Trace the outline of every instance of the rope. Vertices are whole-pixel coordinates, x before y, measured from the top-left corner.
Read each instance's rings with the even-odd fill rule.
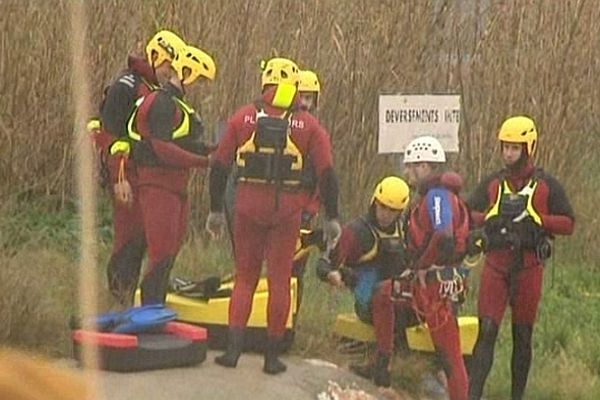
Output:
[[[125,173],[126,167],[126,158],[122,156],[121,158],[120,156],[119,168],[117,180],[118,183],[121,184],[126,181],[126,177]]]
[[[452,279],[448,280],[443,279],[439,270],[434,271],[436,279],[439,284],[438,293],[441,298],[430,305],[430,301],[421,291],[417,284],[416,274],[411,277],[405,276],[409,279],[400,279],[400,282],[408,282],[411,286],[410,292],[412,298],[410,302],[411,307],[414,311],[420,325],[423,325],[428,319],[431,323],[427,323],[430,333],[434,332],[442,328],[447,322],[451,320],[451,311],[443,308],[447,301],[456,299],[459,295],[465,291],[464,279],[454,267]],[[395,303],[404,302],[410,301],[405,298],[398,298],[393,296],[392,299]],[[419,308],[418,299],[424,304],[424,309]],[[392,283],[392,292],[394,291],[393,282]]]
[[[422,325],[428,320],[432,321],[432,323],[427,323],[428,328],[430,333],[436,332],[440,329],[450,320],[448,311],[441,309],[445,303],[445,299],[436,300],[430,307],[425,306],[426,310],[428,307],[431,311],[427,312],[419,308],[416,301],[414,301],[412,306],[418,321]],[[415,287],[415,294],[423,299],[426,303],[430,302],[423,295],[417,294],[417,290]],[[414,294],[412,298],[417,298]],[[424,320],[420,317],[423,316]]]

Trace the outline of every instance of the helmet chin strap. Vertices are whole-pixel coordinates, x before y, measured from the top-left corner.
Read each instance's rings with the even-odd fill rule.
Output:
[[[183,80],[181,79],[176,75],[170,78],[169,81],[172,85],[176,87],[185,95],[186,93],[185,89],[185,85],[183,84]]]
[[[155,61],[156,60],[152,59],[151,67],[155,78],[158,81],[157,73],[155,65]]]

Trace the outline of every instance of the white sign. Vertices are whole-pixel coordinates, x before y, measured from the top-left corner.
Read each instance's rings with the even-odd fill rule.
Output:
[[[378,153],[402,153],[410,141],[417,137],[425,135],[436,137],[447,152],[459,152],[459,140],[458,135],[460,120],[460,95],[379,95],[379,130]]]

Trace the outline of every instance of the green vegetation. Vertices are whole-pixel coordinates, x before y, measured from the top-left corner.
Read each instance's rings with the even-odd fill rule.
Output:
[[[5,228],[0,259],[0,292],[11,294],[0,297],[0,305],[5,323],[0,327],[0,341],[16,346],[34,349],[56,356],[68,356],[70,352],[69,330],[67,324],[69,316],[77,311],[76,215],[71,211],[46,212],[40,207],[28,211],[6,213],[1,222]],[[596,333],[600,328],[600,281],[596,280],[597,268],[589,264],[574,264],[567,261],[570,257],[559,254],[560,258],[554,261],[555,277],[552,285],[552,262],[547,267],[542,304],[534,338],[534,358],[527,395],[533,399],[596,399],[600,394],[600,343],[596,339]],[[316,279],[313,266],[309,265],[306,275],[306,292],[299,319],[296,340],[292,351],[304,357],[325,358],[343,365],[361,359],[361,355],[342,355],[336,349],[338,342],[329,331],[337,313],[352,311],[352,298],[348,291],[332,289]],[[229,242],[208,242],[199,232],[194,232],[182,250],[173,274],[198,279],[214,274],[225,274],[231,271],[232,265]],[[511,354],[510,315],[507,311],[496,350],[496,359],[488,382],[487,399],[506,399],[510,389],[510,358]],[[422,372],[428,368],[429,358],[421,355],[412,355],[407,359],[394,361],[395,385],[410,393],[415,393]],[[110,303],[105,287],[104,263],[110,248],[110,236],[100,241],[100,262],[98,266],[98,276],[102,285],[99,296],[102,309],[109,309]],[[479,269],[475,268],[471,281],[473,286],[462,314],[474,313]],[[107,231],[108,226],[99,226],[99,233]],[[7,237],[16,238],[9,243]]]

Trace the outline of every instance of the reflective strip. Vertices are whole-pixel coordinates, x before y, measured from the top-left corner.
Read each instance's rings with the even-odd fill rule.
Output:
[[[516,194],[527,198],[527,204],[526,209],[529,216],[533,219],[536,224],[541,225],[541,218],[539,214],[535,209],[533,205],[533,197],[538,184],[538,180],[530,179],[526,186]],[[498,195],[494,204],[490,210],[485,216],[485,220],[498,215],[500,210],[499,209],[502,195],[507,194],[515,194],[508,185],[507,181],[503,180],[498,189]]]
[[[173,99],[182,111],[183,119],[180,125],[173,131],[172,138],[175,139],[180,138],[186,136],[190,133],[190,115],[196,111],[177,97],[173,97]]]
[[[236,165],[241,168],[245,167],[245,160],[242,156],[242,154],[247,153],[252,153],[256,152],[256,147],[254,144],[254,140],[256,132],[254,131],[249,139],[243,145],[239,147],[236,153]]]
[[[134,130],[134,122],[138,112],[138,110],[137,106],[136,107],[133,112],[128,121],[128,126],[127,124],[128,132],[128,136],[132,139],[136,141],[138,141],[143,140],[141,136],[138,132]]]
[[[135,78],[132,73],[121,77],[118,81],[120,83],[122,83],[133,89],[135,86]]]
[[[501,199],[504,189],[504,185],[506,185],[506,181],[504,181],[499,185],[498,190],[498,192],[496,200],[493,206],[490,210],[485,216],[485,220],[487,220],[492,217],[498,215],[499,211],[499,207]]]
[[[142,138],[140,134],[134,129],[134,122],[138,112],[139,108],[143,102],[145,98],[144,95],[136,100],[134,109],[128,121],[127,128],[128,132],[128,136],[132,139],[136,141],[138,141],[142,140]]]
[[[534,182],[530,182],[530,184],[519,193],[527,194],[527,211],[529,215],[534,221],[536,224],[541,226],[542,223],[540,215],[538,214],[533,205],[533,197],[536,187],[537,189],[538,181]]]

